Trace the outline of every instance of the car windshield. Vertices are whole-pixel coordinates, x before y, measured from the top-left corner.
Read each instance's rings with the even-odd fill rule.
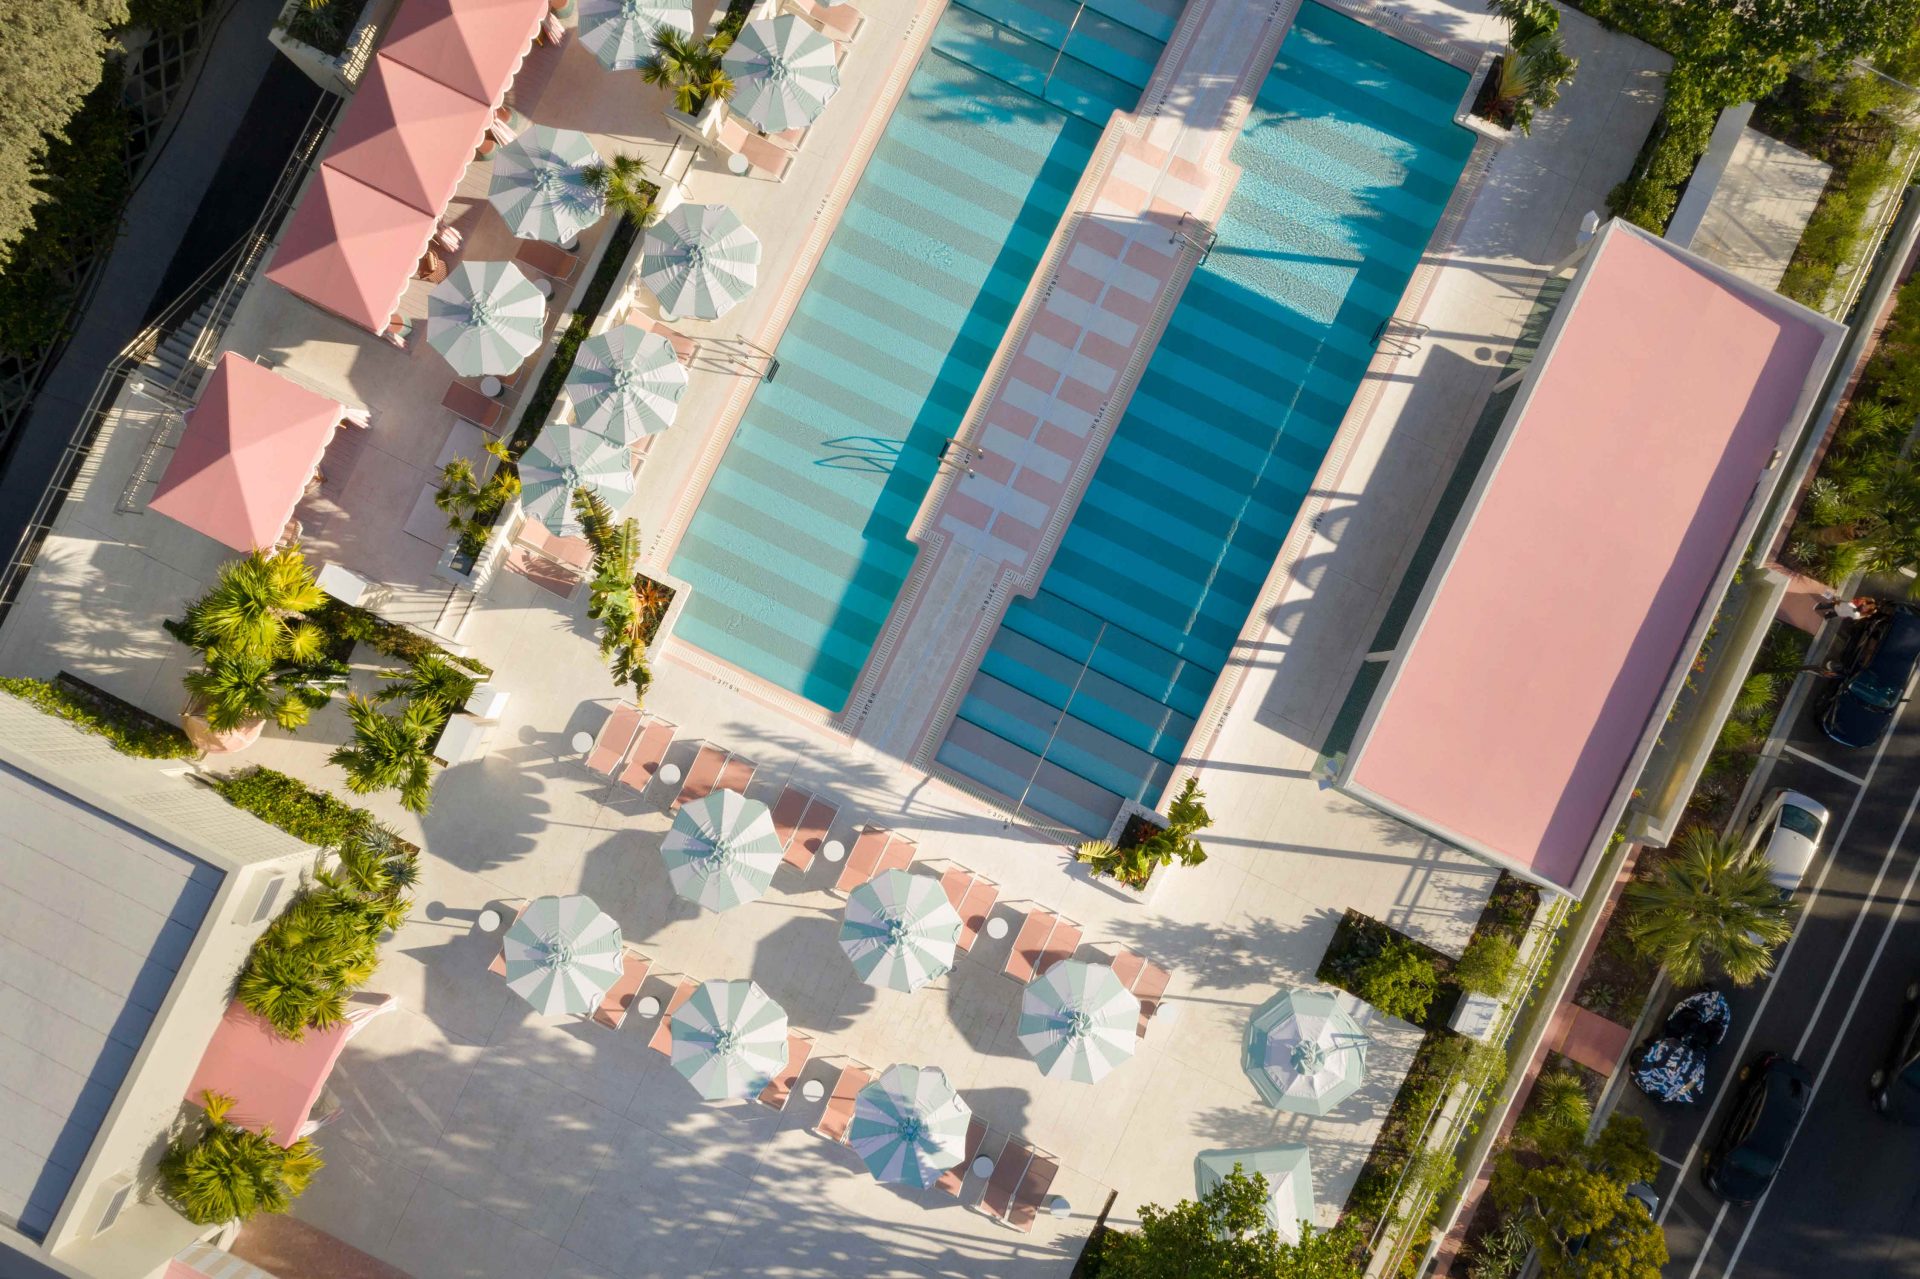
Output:
[[[1771,1158],[1751,1148],[1742,1148],[1734,1151],[1727,1158],[1728,1165],[1743,1172],[1756,1176],[1763,1177],[1771,1175],[1774,1165]]]
[[[1780,824],[1783,828],[1812,840],[1819,837],[1821,830],[1820,822],[1810,813],[1791,804],[1783,805],[1780,818]]]
[[[1871,671],[1860,675],[1855,681],[1850,691],[1856,699],[1873,708],[1885,711],[1893,709],[1897,704],[1900,692],[1898,687],[1880,683],[1873,676]]]

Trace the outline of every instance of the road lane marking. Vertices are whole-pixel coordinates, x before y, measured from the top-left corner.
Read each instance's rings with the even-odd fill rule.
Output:
[[[1801,912],[1802,919],[1810,915],[1833,868],[1837,864],[1839,851],[1864,800],[1885,753],[1900,727],[1897,720],[1882,737],[1834,839],[1830,852],[1823,864]],[[1796,926],[1780,955],[1751,1020],[1743,1033],[1732,1059],[1735,1063],[1743,1061],[1772,996],[1783,985],[1781,979],[1805,930]],[[1678,1182],[1684,1183],[1687,1170],[1705,1142],[1721,1103],[1729,1094],[1730,1076],[1722,1079],[1682,1164]],[[1920,671],[1916,671],[1903,692],[1903,707],[1920,681]],[[1663,1204],[1655,1222],[1663,1226],[1677,1196]],[[1894,855],[1891,848],[1882,863]]]
[[[1661,1163],[1676,1169],[1681,1169],[1684,1165],[1679,1161],[1665,1155],[1656,1153],[1657,1157]]]
[[[1728,1214],[1730,1205],[1723,1200],[1702,1243],[1694,1264],[1688,1274],[1687,1279],[1696,1279],[1708,1255],[1715,1236],[1722,1223]]]
[[[1864,973],[1856,986],[1841,1023],[1814,1079],[1808,1096],[1807,1107],[1810,1111],[1844,1039],[1868,985],[1883,956],[1894,929],[1920,880],[1920,856],[1917,856],[1899,897],[1895,902]],[[1755,1205],[1722,1274],[1722,1279],[1730,1279],[1754,1227],[1764,1210],[1772,1187],[1770,1183]],[[1894,840],[1897,848],[1920,805],[1920,790],[1916,790]],[[1809,1040],[1821,1014],[1818,1006],[1794,1054],[1797,1060]],[[1784,1166],[1799,1132],[1797,1127],[1781,1157],[1780,1166]],[[1869,904],[1879,889],[1878,882],[1868,896]],[[1849,950],[1854,938],[1850,932],[1848,943]],[[1864,909],[1858,919],[1865,919]],[[1836,964],[1835,977],[1841,965]],[[1846,953],[1843,949],[1842,964]]]
[[[1866,783],[1864,779],[1812,754],[1800,749],[1789,742],[1782,745],[1783,753],[1791,755],[1797,759],[1826,771],[1860,787],[1864,787]]]

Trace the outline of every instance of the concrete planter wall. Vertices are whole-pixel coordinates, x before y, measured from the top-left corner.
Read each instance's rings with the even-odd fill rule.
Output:
[[[1455,123],[1502,146],[1514,138],[1513,131],[1493,121],[1473,114],[1472,109],[1502,50],[1487,50],[1482,53],[1479,62],[1469,80],[1466,90],[1454,117]]]
[[[305,0],[287,0],[268,33],[268,40],[313,82],[328,91],[344,97],[353,93],[360,75],[370,59],[375,42],[397,8],[397,0],[367,0],[342,52],[334,56],[288,34],[289,24],[294,14],[305,4]]]

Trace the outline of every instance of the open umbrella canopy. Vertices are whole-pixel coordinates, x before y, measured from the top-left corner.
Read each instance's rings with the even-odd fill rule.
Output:
[[[642,242],[641,278],[667,313],[710,319],[719,318],[744,298],[756,284],[762,244],[731,210],[719,205],[682,204],[646,230]]]
[[[1284,992],[1261,1006],[1249,1020],[1243,1051],[1243,1065],[1262,1097],[1279,1108],[1323,1116],[1358,1089],[1365,1077],[1365,1059],[1369,1041],[1332,993],[1317,991]]]
[[[942,1069],[895,1064],[857,1094],[848,1136],[849,1144],[877,1180],[925,1188],[964,1159],[971,1109],[956,1093]]]
[[[793,14],[747,22],[723,56],[723,67],[735,87],[728,104],[766,132],[778,132],[803,126],[815,120],[841,85],[834,42]]]
[[[670,26],[689,38],[693,33],[693,18],[690,0],[580,0],[577,39],[609,70],[636,70],[653,51],[654,32]]]
[[[573,493],[580,487],[591,488],[617,508],[635,489],[629,447],[578,425],[550,423],[519,460],[522,508],[530,517],[539,519],[557,535],[570,535],[578,529],[573,510]]]
[[[756,1096],[786,1064],[788,1053],[788,1020],[784,1009],[751,980],[715,980],[702,983],[671,1017],[672,1064],[708,1100]]]
[[[605,213],[605,194],[588,179],[587,170],[603,161],[589,136],[581,131],[535,125],[495,152],[488,198],[515,236],[569,244]]]
[[[676,893],[708,909],[722,911],[761,896],[767,889],[785,853],[766,805],[732,790],[721,789],[681,807],[662,845],[662,856]]]
[[[671,426],[688,383],[687,373],[666,338],[625,323],[582,341],[563,388],[581,425],[619,443],[632,443]]]
[[[596,1009],[604,994],[623,974],[622,940],[617,923],[585,895],[572,895],[535,898],[502,938],[506,985],[542,1013],[586,1015]]]
[[[1034,1057],[1045,1075],[1093,1083],[1134,1053],[1141,1005],[1109,967],[1070,959],[1054,964],[1025,987],[1016,1031],[1021,1045]]]
[[[443,354],[458,375],[469,376],[511,373],[540,347],[544,334],[546,300],[516,265],[505,261],[462,262],[429,294],[425,338]]]
[[[1196,1191],[1201,1197],[1225,1180],[1237,1164],[1248,1177],[1258,1174],[1265,1179],[1268,1195],[1265,1207],[1268,1226],[1288,1243],[1299,1243],[1303,1221],[1310,1224],[1315,1220],[1314,1194],[1308,1147],[1303,1144],[1289,1144],[1266,1148],[1204,1151],[1195,1159]]]
[[[889,870],[854,889],[848,897],[839,941],[860,976],[871,984],[911,992],[951,970],[962,922],[937,880],[903,870]]]

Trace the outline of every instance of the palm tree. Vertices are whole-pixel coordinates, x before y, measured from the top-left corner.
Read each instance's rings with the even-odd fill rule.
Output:
[[[1075,859],[1087,864],[1095,875],[1111,877],[1132,888],[1144,889],[1156,868],[1176,862],[1189,866],[1204,863],[1207,854],[1194,836],[1212,822],[1195,777],[1191,777],[1169,806],[1167,824],[1156,828],[1138,843],[1122,847],[1105,840],[1088,840],[1077,847]]]
[[[590,165],[583,171],[585,179],[593,189],[601,195],[610,211],[625,217],[642,226],[651,220],[658,187],[646,180],[646,167],[639,157],[623,153],[614,155],[610,160]]]
[[[416,656],[409,667],[403,670],[387,672],[386,681],[372,699],[383,705],[400,698],[433,706],[443,720],[462,708],[473,694],[477,681],[438,653],[427,651]]]
[[[1836,582],[1858,573],[1893,573],[1920,564],[1920,464],[1905,456],[1873,460],[1840,484],[1840,503],[1857,514],[1841,543],[1833,550],[1831,574]],[[1920,577],[1909,585],[1909,596],[1920,597]]]
[[[324,605],[327,599],[297,546],[269,552],[255,551],[222,567],[213,589],[187,609],[184,630],[190,643],[206,652],[217,649],[234,655],[305,664],[321,656],[327,638],[320,628],[305,620],[303,615]]]
[[[710,100],[730,98],[733,90],[732,81],[722,67],[722,49],[714,42],[683,34],[673,27],[661,27],[654,34],[654,50],[639,66],[642,78],[648,84],[667,89],[673,94],[675,108],[686,114],[697,114]]]
[[[1511,127],[1528,134],[1534,110],[1551,108],[1557,101],[1562,87],[1573,78],[1578,62],[1567,54],[1558,31],[1559,13],[1547,0],[1490,0],[1489,9],[1508,25],[1509,37],[1492,90],[1493,108],[1511,119]]]
[[[1564,1137],[1583,1139],[1592,1121],[1592,1105],[1582,1081],[1566,1069],[1543,1072],[1536,1080],[1523,1116],[1516,1125],[1517,1132],[1526,1139],[1552,1145],[1555,1138]]]
[[[383,713],[373,700],[350,695],[347,710],[354,734],[353,741],[334,750],[328,760],[346,771],[348,788],[361,795],[389,789],[398,790],[402,806],[419,815],[430,810],[433,761],[430,747],[444,723],[423,703],[410,703],[398,717]]]
[[[302,1138],[283,1148],[268,1131],[254,1132],[229,1122],[226,1117],[235,1103],[233,1098],[208,1091],[203,1094],[205,1128],[195,1136],[183,1135],[170,1144],[158,1167],[167,1196],[190,1222],[205,1226],[244,1221],[258,1213],[284,1213],[311,1182],[312,1178],[324,1165],[310,1139]]]
[[[309,722],[311,706],[299,690],[286,687],[281,669],[268,659],[213,650],[207,654],[205,667],[185,675],[183,683],[194,698],[194,708],[216,733],[231,733],[272,718],[280,727],[293,730]]]
[[[341,965],[327,961],[343,952],[348,943],[341,938],[311,938],[301,946],[267,944],[255,947],[238,981],[235,993],[244,1006],[270,1024],[281,1036],[299,1041],[307,1028],[326,1029],[344,1019],[350,988],[336,980]]]
[[[1747,985],[1772,970],[1772,949],[1790,937],[1792,905],[1769,880],[1770,867],[1764,857],[1751,856],[1739,837],[1721,834],[1703,824],[1684,831],[1671,854],[1659,862],[1648,877],[1631,883],[1626,891],[1625,935],[1642,955],[1665,966],[1679,987],[1698,984],[1715,968],[1739,985]]]
[[[647,612],[638,583],[641,534],[636,520],[628,519],[616,524],[607,503],[590,489],[580,488],[574,494],[574,509],[593,554],[594,576],[590,584],[588,617],[600,623],[600,652],[616,684],[632,684],[637,696],[644,696],[652,677],[644,656],[656,619]]]

